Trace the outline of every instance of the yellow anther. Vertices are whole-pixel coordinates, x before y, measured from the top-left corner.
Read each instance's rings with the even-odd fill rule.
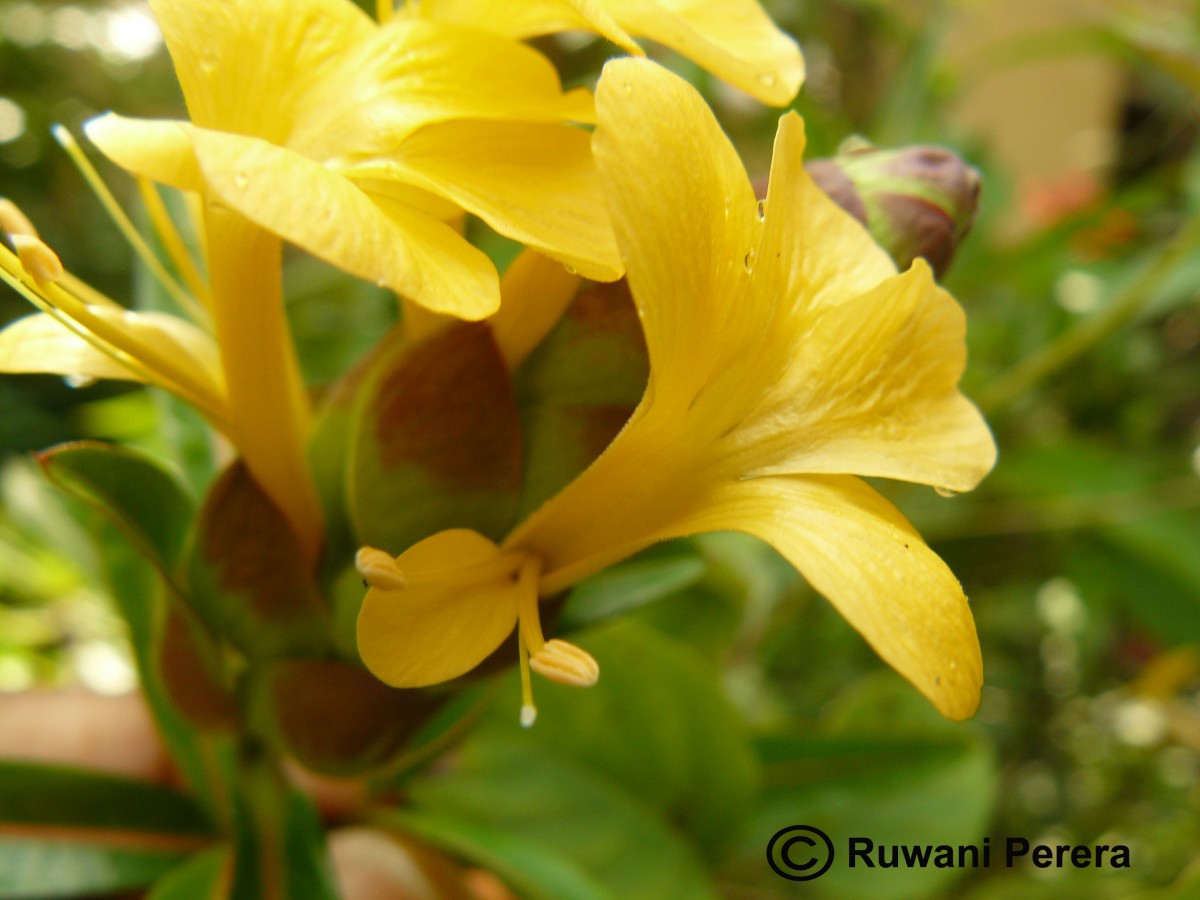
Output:
[[[531,656],[529,662],[530,668],[550,680],[561,684],[579,687],[587,687],[595,684],[599,676],[599,666],[593,657],[581,648],[560,639],[551,639],[544,644],[541,650]]]
[[[46,244],[38,238],[30,234],[10,233],[10,240],[25,271],[41,284],[54,283],[64,275],[64,268],[57,254]]]
[[[408,580],[391,555],[376,548],[365,546],[358,550],[355,559],[356,567],[370,586],[383,590],[397,590],[405,588],[408,584]]]
[[[0,198],[0,229],[11,235],[25,235],[37,238],[38,234],[37,230],[16,204],[6,198]]]

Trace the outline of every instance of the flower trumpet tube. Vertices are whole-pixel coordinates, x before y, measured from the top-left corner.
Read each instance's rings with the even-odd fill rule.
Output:
[[[475,667],[519,623],[522,660],[542,650],[536,602],[659,540],[709,531],[738,530],[759,537],[781,551],[890,664],[951,718],[968,717],[977,706],[983,668],[972,616],[960,583],[897,510],[857,476],[894,478],[959,491],[973,488],[995,463],[995,445],[981,414],[956,388],[965,364],[965,316],[920,259],[902,275],[859,223],[818,189],[803,168],[804,130],[798,115],[783,116],[776,137],[768,198],[760,206],[739,159],[699,95],[683,81],[646,60],[618,60],[607,64],[597,92],[596,156],[650,355],[650,379],[642,402],[620,434],[592,466],[496,545],[470,532],[437,533],[398,556],[394,566],[410,578],[404,588],[373,578],[357,626],[362,659],[383,681],[402,686],[442,681]]]

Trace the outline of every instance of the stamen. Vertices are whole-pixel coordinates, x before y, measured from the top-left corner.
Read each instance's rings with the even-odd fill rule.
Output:
[[[384,551],[368,546],[358,549],[355,559],[355,566],[370,586],[383,590],[399,590],[408,586],[408,580],[391,555]]]
[[[541,675],[556,683],[578,687],[590,687],[598,681],[599,667],[595,659],[583,649],[560,639],[552,639],[545,644],[542,650],[533,655],[529,663],[530,667]]]
[[[137,179],[137,185],[145,207],[155,231],[167,254],[186,285],[194,296],[201,299],[207,307],[211,307],[211,298],[207,283],[203,279],[170,214],[156,185],[140,175]]]
[[[541,568],[541,560],[529,557],[523,566],[519,577],[521,586],[518,614],[519,641],[531,656],[538,654],[546,643],[541,629],[538,602],[538,584]]]
[[[0,229],[12,236],[19,235],[27,235],[36,238],[38,234],[37,230],[16,204],[6,198],[0,198]]]
[[[529,654],[524,642],[518,639],[520,671],[522,684],[522,704],[520,714],[520,723],[522,727],[527,728],[532,727],[537,718],[537,709],[533,701],[530,671]]]
[[[36,307],[53,318],[78,337],[136,374],[145,382],[158,385],[176,394],[199,410],[223,433],[230,434],[232,429],[226,417],[224,400],[208,383],[196,380],[186,366],[181,368],[169,353],[161,353],[149,343],[133,341],[109,319],[102,317],[70,289],[78,280],[63,270],[57,279],[39,278],[38,274],[55,276],[57,255],[39,239],[12,235],[14,245],[23,243],[27,246],[21,256],[12,253],[0,242],[0,277]]]
[[[95,193],[114,223],[137,255],[176,303],[197,323],[207,328],[210,324],[210,317],[207,311],[176,282],[139,233],[68,130],[59,124],[52,127],[52,134],[66,152]]]
[[[57,254],[46,244],[37,237],[27,233],[16,233],[10,232],[9,237],[23,268],[43,287],[58,281],[64,275],[64,268]]]
[[[522,689],[522,704],[520,718],[522,727],[529,728],[536,722],[537,710],[533,700],[530,670],[530,655],[540,651],[544,644],[541,632],[537,606],[538,598],[537,584],[542,562],[537,557],[525,557],[518,578],[518,590],[520,594],[518,613],[518,647]]]

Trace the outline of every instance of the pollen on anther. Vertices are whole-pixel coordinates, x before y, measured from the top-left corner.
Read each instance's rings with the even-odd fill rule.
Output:
[[[356,552],[355,563],[356,567],[369,586],[383,590],[399,590],[407,587],[408,581],[392,556],[384,551],[365,545]]]
[[[540,651],[532,655],[529,662],[530,667],[539,674],[556,683],[579,687],[593,686],[598,681],[599,665],[592,656],[580,648],[560,639],[553,639],[545,643]]]
[[[46,244],[38,238],[28,234],[11,233],[10,240],[23,267],[38,283],[52,283],[57,281],[64,275],[64,268],[57,254]]]

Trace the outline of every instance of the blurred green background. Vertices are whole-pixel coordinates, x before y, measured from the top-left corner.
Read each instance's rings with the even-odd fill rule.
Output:
[[[885,147],[924,142],[953,146],[984,173],[980,218],[943,282],[968,310],[970,357],[964,390],[984,407],[1001,451],[997,470],[972,494],[943,499],[930,489],[881,484],[958,575],[971,599],[983,646],[986,680],[980,713],[964,725],[943,722],[780,560],[757,543],[717,536],[662,549],[580,588],[577,609],[638,597],[632,635],[600,634],[618,656],[644,640],[683,645],[651,694],[670,703],[672,683],[688,695],[693,670],[714,677],[751,734],[762,789],[737,838],[713,861],[718,887],[729,897],[1200,897],[1200,442],[1200,125],[1200,4],[964,1],[779,0],[765,5],[803,46],[810,74],[795,107],[807,118],[812,156],[828,155],[853,134]],[[73,389],[54,377],[0,377],[0,691],[82,682],[98,692],[124,692],[135,687],[120,625],[103,598],[88,538],[89,518],[42,483],[27,454],[64,439],[99,436],[162,450],[160,399],[115,383]],[[72,128],[107,108],[140,116],[177,115],[181,106],[170,64],[142,3],[0,2],[0,193],[18,202],[73,272],[118,298],[134,291],[129,251],[48,131],[54,121]],[[970,843],[1012,835],[1051,842],[1130,845],[1130,870],[1015,869],[832,872],[820,882],[794,887],[763,865],[765,835],[799,821],[891,841]],[[293,322],[314,383],[322,384],[391,324],[388,300],[295,259]],[[777,111],[763,109],[677,57],[663,58],[702,87],[753,172],[766,170]],[[540,41],[570,82],[588,83],[611,48],[598,42]],[[708,810],[690,825],[719,832],[738,765],[714,746]],[[559,774],[523,756],[509,773],[550,785]],[[652,710],[628,713],[645,728],[611,738],[653,745]],[[28,312],[21,298],[0,292],[0,323]],[[454,807],[436,783],[415,791],[419,804]],[[573,715],[546,689],[542,721]],[[115,190],[134,207],[132,184],[103,167]],[[645,671],[624,686],[630,698],[645,692]],[[619,665],[606,665],[606,678],[620,687]]]

